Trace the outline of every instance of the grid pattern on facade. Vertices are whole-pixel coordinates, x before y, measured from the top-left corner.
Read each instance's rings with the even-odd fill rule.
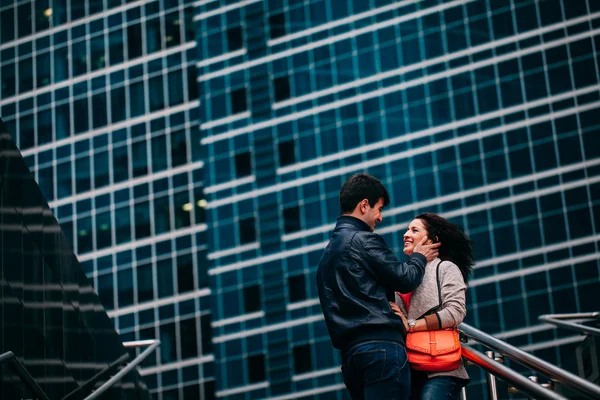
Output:
[[[592,1],[529,0],[516,2],[355,0],[294,2],[285,0],[201,1],[92,1],[73,6],[65,1],[0,1],[0,20],[24,21],[18,26],[2,22],[0,30],[0,112],[28,162],[121,335],[129,339],[156,337],[167,344],[143,369],[152,392],[160,399],[209,397],[246,398],[289,398],[293,395],[344,397],[338,355],[331,347],[316,295],[315,268],[339,210],[337,194],[346,176],[364,170],[380,178],[391,191],[393,202],[379,231],[398,254],[404,228],[421,211],[434,211],[462,225],[476,244],[477,267],[468,292],[468,322],[560,364],[570,350],[566,333],[537,327],[536,316],[546,312],[588,311],[598,284],[600,196],[598,136],[600,8]]]
[[[211,337],[210,291],[208,287],[203,162],[200,155],[194,2],[180,0],[98,1],[0,1],[0,105],[1,115],[37,179],[48,201],[123,340],[155,338],[162,340],[161,350],[146,361],[142,370],[151,392],[159,399],[188,399],[211,398],[214,393],[214,373]]]
[[[266,50],[240,55],[237,44],[228,49],[229,30],[237,34],[238,17],[249,23],[263,2],[240,2],[239,6],[213,11],[197,8],[198,47],[206,51],[215,40],[214,54],[227,59],[222,65],[198,69],[199,93],[203,103],[201,144],[206,148],[205,173],[211,286],[214,308],[213,336],[216,364],[217,396],[286,398],[292,394],[343,396],[338,354],[332,350],[319,307],[314,278],[319,258],[339,211],[338,190],[349,174],[365,170],[383,180],[394,200],[379,231],[393,250],[400,254],[403,233],[413,216],[424,211],[436,212],[463,226],[476,245],[477,268],[470,285],[467,322],[531,350],[557,364],[571,352],[568,333],[538,328],[536,317],[547,312],[588,311],[598,285],[599,167],[598,109],[600,105],[598,52],[600,9],[592,2],[531,1],[487,4],[479,1],[376,2],[346,1],[301,3],[269,0],[264,22],[267,27]],[[269,94],[257,109],[253,77],[262,67],[268,72]],[[242,24],[243,49],[261,49],[264,38],[251,35]],[[266,223],[268,206],[278,215],[277,223]],[[276,305],[281,296],[274,286],[283,285],[285,304]],[[261,142],[265,136],[274,138],[267,152]],[[236,109],[242,89],[248,101]],[[244,293],[259,291],[251,300]],[[264,366],[264,375],[254,370]]]

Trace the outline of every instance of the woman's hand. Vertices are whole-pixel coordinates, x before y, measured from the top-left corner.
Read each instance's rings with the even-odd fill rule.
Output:
[[[393,312],[400,317],[403,323],[405,330],[405,332],[409,332],[409,328],[406,316],[403,314],[401,310],[397,304],[393,302],[389,302],[390,306],[391,307]]]

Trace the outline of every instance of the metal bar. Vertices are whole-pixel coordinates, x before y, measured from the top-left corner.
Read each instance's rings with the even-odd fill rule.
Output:
[[[563,316],[558,318],[556,315],[543,315],[538,317],[538,320],[555,325],[555,326],[567,329],[576,331],[580,333],[589,335],[600,336],[600,329],[584,325],[575,322],[565,321],[561,319],[578,318],[576,317],[567,317]]]
[[[121,370],[86,398],[84,400],[92,400],[97,398],[135,368],[139,364],[160,345],[160,340],[148,340],[150,341],[127,342],[128,345],[123,347],[140,347],[151,343],[147,349],[146,349]],[[144,344],[140,344],[139,342],[144,342]]]
[[[127,352],[89,379],[84,383],[62,398],[62,400],[73,400],[81,398],[82,394],[90,391],[97,382],[116,368],[122,364],[129,360],[130,356]]]
[[[461,389],[460,396],[459,400],[467,400],[466,388],[464,385]]]
[[[151,339],[149,340],[145,340],[133,341],[123,342],[123,347],[128,348],[135,348],[140,347],[149,346],[155,343],[158,340]]]
[[[566,398],[556,393],[544,388],[494,360],[465,344],[462,344],[462,353],[463,357],[477,365],[489,373],[496,376],[517,388],[521,393],[539,400],[567,400]]]
[[[473,338],[482,344],[526,367],[534,369],[560,383],[572,389],[585,394],[594,398],[600,398],[600,386],[597,386],[582,378],[545,361],[498,339],[475,328],[467,324],[463,323],[458,326],[464,334]]]
[[[496,382],[496,377],[490,372],[486,372],[486,379],[488,394],[488,399],[493,400],[498,400],[498,396]],[[486,356],[493,360],[494,358],[494,352],[492,351],[486,351]]]
[[[596,319],[600,318],[600,312],[588,312],[584,313],[575,313],[553,314],[546,314],[539,317],[539,318],[544,317],[546,317],[554,319]]]
[[[9,363],[24,384],[29,387],[29,388],[37,398],[39,400],[49,400],[47,396],[35,381],[20,361],[16,357],[12,351],[10,351],[0,355],[0,364]]]

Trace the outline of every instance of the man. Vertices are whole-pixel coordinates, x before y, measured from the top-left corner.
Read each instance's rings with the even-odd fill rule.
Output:
[[[376,224],[382,221],[382,208],[389,204],[389,194],[380,181],[368,174],[362,173],[350,177],[341,188],[340,197],[341,215],[320,261],[317,274],[317,282],[320,301],[333,346],[342,351],[342,370],[345,383],[353,399],[408,399],[410,395],[410,371],[404,346],[404,326],[401,319],[395,315],[388,302],[394,300],[394,292],[409,293],[421,283],[427,262],[437,257],[439,244],[425,245],[426,237],[417,245],[406,263],[402,263],[389,249],[382,238],[373,232]]]

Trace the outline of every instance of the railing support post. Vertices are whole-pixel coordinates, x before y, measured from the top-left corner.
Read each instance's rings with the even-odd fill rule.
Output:
[[[488,399],[491,400],[498,400],[498,396],[496,382],[496,376],[489,372],[486,372],[486,378],[488,393]],[[487,357],[491,358],[493,361],[494,357],[494,352],[492,351],[486,351],[485,353]]]

